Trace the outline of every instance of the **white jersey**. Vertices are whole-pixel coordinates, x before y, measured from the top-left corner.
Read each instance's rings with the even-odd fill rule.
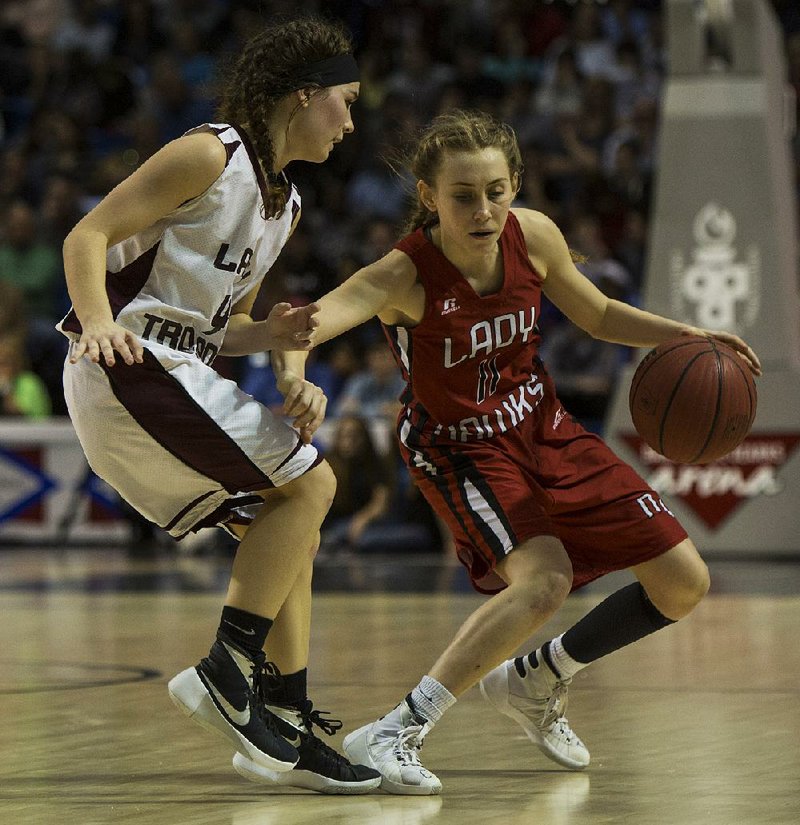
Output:
[[[82,358],[75,364],[65,363],[64,386],[69,412],[91,468],[141,513],[178,538],[205,525],[248,525],[263,502],[258,492],[288,483],[321,461],[315,446],[303,444],[296,431],[210,366],[222,344],[232,305],[260,284],[288,239],[301,202],[294,187],[281,217],[265,218],[265,182],[247,136],[224,123],[199,128],[216,134],[226,147],[228,159],[221,176],[204,192],[152,226],[108,250],[106,286],[116,322],[138,335],[144,346],[144,362],[127,365],[118,357],[114,368]],[[82,330],[73,310],[58,327],[75,341]]]
[[[107,291],[115,321],[147,342],[152,341],[173,350],[194,355],[211,365],[221,346],[233,304],[259,286],[287,241],[300,209],[300,197],[294,186],[283,214],[278,218],[265,218],[266,183],[248,136],[226,124],[208,124],[191,132],[212,132],[223,142],[228,156],[224,171],[208,189],[146,229],[109,248],[107,256]],[[79,335],[82,330],[73,310],[58,326],[63,332]]]

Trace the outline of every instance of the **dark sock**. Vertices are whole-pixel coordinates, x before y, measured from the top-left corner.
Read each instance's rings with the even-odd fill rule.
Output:
[[[290,674],[282,674],[269,680],[266,691],[266,704],[284,707],[299,707],[307,698],[307,669],[304,668],[298,672]]]
[[[250,658],[254,660],[261,656],[265,641],[269,630],[273,624],[273,620],[227,605],[223,607],[220,624],[217,633],[217,639],[232,644]]]
[[[675,622],[661,614],[650,600],[641,584],[636,582],[619,590],[608,597],[593,609],[562,636],[561,643],[567,654],[579,663],[589,663],[663,628]]]

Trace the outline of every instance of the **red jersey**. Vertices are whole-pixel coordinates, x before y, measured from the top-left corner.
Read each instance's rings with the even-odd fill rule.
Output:
[[[453,534],[459,556],[478,590],[493,592],[506,586],[495,571],[496,563],[525,541],[545,534],[559,537],[571,559],[574,589],[612,570],[625,569],[660,555],[687,537],[685,532],[661,498],[595,434],[588,432],[563,409],[538,354],[541,277],[531,265],[520,224],[511,212],[499,240],[505,276],[502,287],[492,295],[480,296],[420,229],[396,244],[412,260],[426,295],[425,315],[416,327],[384,327],[407,383],[398,424],[399,446],[414,481]]]
[[[408,387],[402,398],[407,408],[404,418],[416,432],[419,443],[431,443],[443,439],[458,442],[482,440],[516,427],[542,400],[545,389],[538,353],[540,336],[537,324],[541,305],[541,277],[530,262],[522,229],[511,211],[499,240],[505,279],[497,293],[478,295],[459,271],[429,239],[422,228],[401,240],[395,246],[413,260],[427,297],[422,321],[414,327],[384,327]]]

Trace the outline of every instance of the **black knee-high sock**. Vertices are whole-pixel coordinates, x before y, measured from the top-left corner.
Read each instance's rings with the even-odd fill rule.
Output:
[[[262,656],[262,652],[267,635],[273,623],[273,620],[227,605],[223,607],[220,624],[217,633],[217,639],[231,643],[240,650],[252,660],[257,659]]]
[[[594,608],[560,637],[565,652],[577,662],[586,664],[634,642],[673,623],[671,619],[664,616],[651,602],[641,584],[636,582],[615,592]]]

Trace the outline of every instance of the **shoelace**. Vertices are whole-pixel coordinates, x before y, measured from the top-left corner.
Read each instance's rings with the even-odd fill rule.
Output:
[[[546,709],[541,722],[542,726],[549,727],[556,721],[565,717],[568,703],[568,681],[558,681],[547,703]]]
[[[547,708],[543,717],[541,727],[546,729],[556,725],[559,733],[567,744],[572,744],[580,741],[571,729],[566,718],[566,713],[568,702],[568,689],[571,679],[566,679],[558,682],[548,701]]]
[[[277,671],[273,663],[265,661],[263,658],[253,659],[251,674],[251,680],[253,700],[253,704],[259,717],[267,729],[276,736],[281,736],[275,715],[268,711],[265,706],[262,696],[263,691],[264,673],[270,666]]]
[[[337,752],[320,739],[314,732],[314,727],[318,728],[328,736],[332,736],[343,727],[343,721],[332,718],[326,718],[328,711],[314,709],[311,701],[306,699],[296,708],[306,730],[300,732],[300,736],[312,738],[317,751],[323,755],[329,762],[341,763],[347,761]],[[266,706],[269,701],[269,693],[270,687],[274,687],[281,674],[274,662],[264,660],[258,667],[253,676],[254,691],[261,716],[269,718],[274,729],[280,734],[274,714],[268,710]]]
[[[564,717],[561,717],[556,720],[558,731],[566,743],[572,745],[570,744],[581,742],[571,729],[567,721]]]
[[[542,698],[525,695],[515,694],[515,700],[519,709],[535,721],[538,728],[543,731],[547,730],[557,721],[562,720],[566,723],[565,716],[568,703],[568,687],[571,679],[558,681],[546,701]]]
[[[417,752],[423,745],[424,738],[431,728],[430,722],[423,725],[412,725],[400,730],[394,740],[392,750],[400,765],[422,767]]]

